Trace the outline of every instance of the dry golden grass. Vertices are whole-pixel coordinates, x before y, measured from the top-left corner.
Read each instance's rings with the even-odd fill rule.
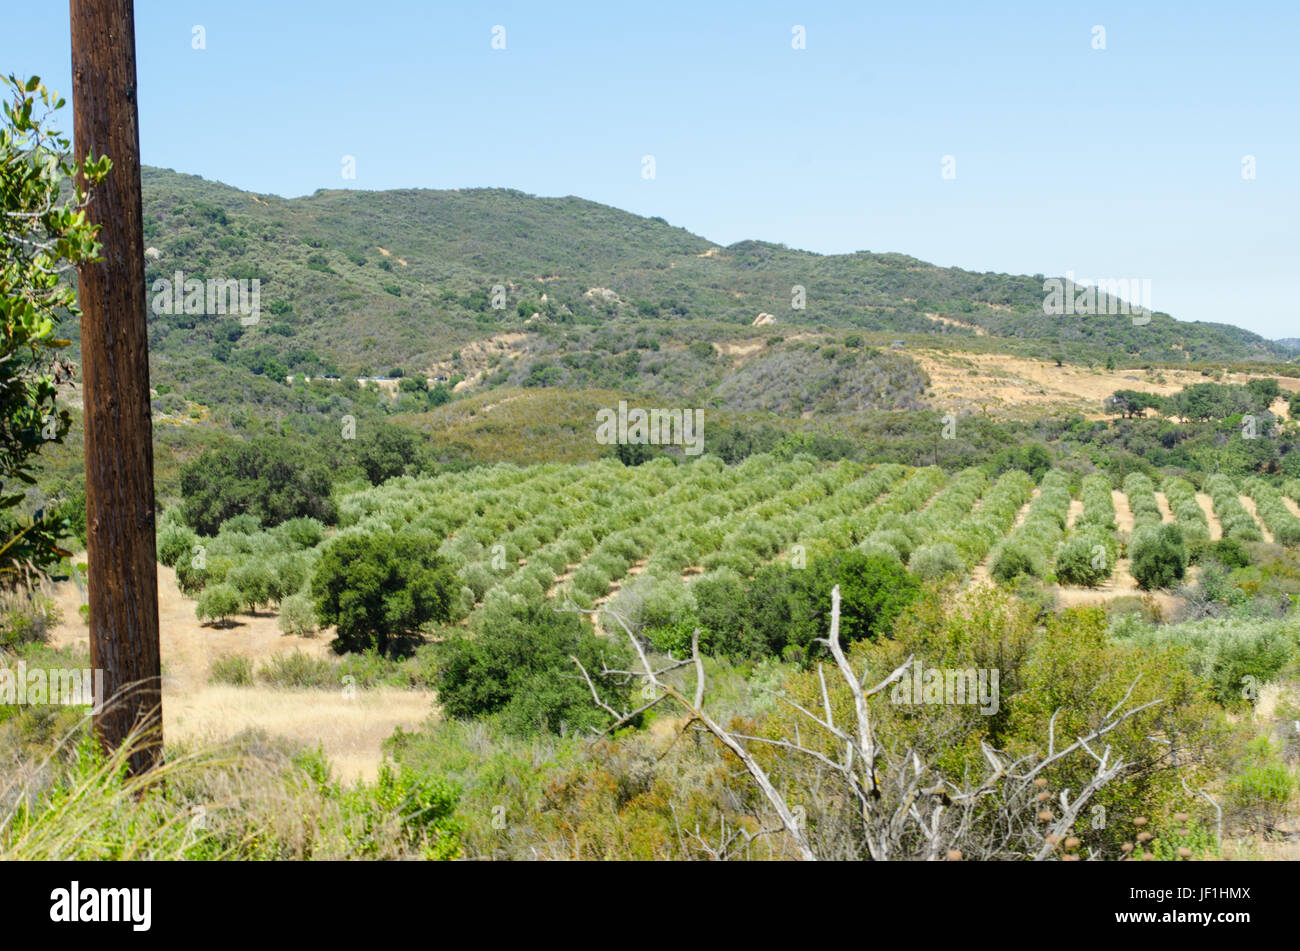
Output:
[[[347,699],[340,689],[289,690],[260,684],[242,687],[207,683],[213,661],[227,655],[246,657],[257,667],[277,655],[301,651],[317,657],[332,656],[329,631],[309,639],[282,634],[275,612],[238,616],[233,627],[217,628],[200,625],[194,613],[195,602],[179,593],[173,569],[158,565],[165,736],[168,742],[218,742],[253,728],[312,747],[321,746],[343,780],[375,779],[381,758],[381,744],[397,727],[414,728],[436,711],[434,692],[383,688],[355,691],[355,699]],[[53,586],[51,592],[63,613],[63,620],[50,635],[52,647],[88,647],[88,628],[77,613],[83,596],[75,584],[67,582]]]
[[[356,691],[350,699],[342,690],[273,688],[262,685],[247,687],[216,684],[190,694],[164,696],[164,731],[168,739],[208,745],[255,728],[310,748],[320,744],[338,775],[345,780],[376,778],[382,743],[399,727],[412,729],[434,714],[434,693],[385,687]]]
[[[1208,381],[1199,371],[1170,369],[1149,372],[1137,369],[1108,370],[1074,365],[1056,366],[1054,362],[1001,354],[955,353],[918,349],[909,351],[932,381],[931,405],[959,411],[973,411],[1004,419],[1038,418],[1047,413],[1080,413],[1090,418],[1108,417],[1103,401],[1117,390],[1128,389],[1169,396],[1192,384]],[[1259,375],[1226,372],[1220,382],[1243,384]],[[1300,390],[1300,379],[1266,377],[1277,380],[1284,391]]]

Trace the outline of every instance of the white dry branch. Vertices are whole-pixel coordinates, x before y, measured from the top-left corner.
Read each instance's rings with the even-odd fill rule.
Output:
[[[639,671],[603,670],[602,676],[640,677],[656,691],[656,697],[635,710],[620,712],[602,701],[586,668],[573,656],[598,705],[614,718],[606,732],[618,729],[664,700],[672,699],[687,715],[682,731],[698,723],[739,759],[778,817],[780,825],[761,834],[784,829],[804,861],[818,858],[806,830],[769,774],[743,744],[762,743],[805,757],[849,792],[857,806],[859,830],[866,856],[872,860],[911,859],[934,860],[959,854],[971,858],[1027,858],[1040,861],[1056,856],[1060,843],[1098,791],[1134,766],[1101,741],[1127,720],[1164,702],[1160,698],[1125,709],[1138,683],[1137,678],[1094,728],[1058,749],[1057,726],[1060,708],[1050,717],[1046,749],[1015,758],[980,742],[988,767],[980,779],[954,783],[935,765],[941,750],[924,749],[914,743],[899,751],[882,744],[872,719],[870,700],[903,676],[913,662],[911,655],[875,686],[867,687],[867,670],[857,676],[839,641],[841,593],[837,585],[831,592],[832,608],[829,635],[817,641],[828,649],[853,700],[853,725],[836,724],[824,668],[818,666],[823,710],[820,716],[782,695],[776,697],[833,738],[834,756],[812,747],[797,731],[794,739],[752,736],[725,729],[704,711],[705,677],[697,629],[692,637],[691,660],[674,660],[657,669],[642,645],[621,617],[605,608],[594,609],[612,615],[626,634],[640,665]],[[1068,788],[1058,795],[1059,811],[1044,821],[1040,796],[1044,771],[1082,752],[1096,763],[1089,780],[1073,796]],[[663,676],[685,666],[695,666],[695,694],[689,698]]]
[[[636,710],[620,714],[601,700],[587,671],[575,655],[571,658],[587,682],[598,705],[616,718],[609,730],[617,729],[666,698],[672,698],[688,714],[683,730],[698,722],[736,756],[759,787],[777,815],[783,828],[791,837],[802,859],[810,861],[816,858],[794,813],[761,766],[741,743],[704,711],[705,674],[702,656],[699,651],[699,629],[695,630],[692,639],[692,661],[675,661],[657,670],[638,639],[619,615],[605,609],[622,627],[634,649],[641,667],[639,672],[604,669],[603,675],[643,676],[659,696]],[[662,679],[664,674],[692,663],[696,672],[696,685],[694,697],[689,699],[672,684]]]

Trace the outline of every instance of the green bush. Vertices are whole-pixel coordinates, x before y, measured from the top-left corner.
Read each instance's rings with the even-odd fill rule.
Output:
[[[253,670],[252,663],[248,658],[234,655],[225,655],[214,661],[211,666],[208,681],[214,684],[226,684],[238,686],[250,686],[253,682]]]
[[[239,611],[244,602],[240,592],[233,586],[224,582],[205,587],[200,595],[196,608],[196,616],[201,621],[211,622],[224,627]]]
[[[922,579],[929,580],[964,573],[966,565],[954,545],[946,542],[936,544],[919,546],[913,553],[908,563],[909,570]]]
[[[1271,826],[1287,812],[1298,783],[1286,763],[1279,758],[1277,751],[1267,737],[1258,737],[1248,748],[1241,764],[1226,782],[1229,805],[1253,820],[1262,820],[1266,826]]]
[[[1249,567],[1251,560],[1250,556],[1241,542],[1235,538],[1224,538],[1210,544],[1204,551],[1203,559],[1212,559],[1227,568],[1240,568]]]
[[[990,569],[991,576],[998,582],[1009,584],[1022,574],[1039,579],[1046,575],[1048,568],[1040,551],[1034,547],[1012,543],[1006,543],[998,549]]]
[[[258,672],[258,678],[269,685],[288,688],[322,688],[335,686],[341,683],[334,666],[329,660],[312,656],[301,651],[277,654],[264,664]]]
[[[159,562],[165,566],[175,568],[181,559],[188,556],[198,540],[194,532],[185,526],[173,523],[166,523],[158,533],[157,546]]]
[[[217,534],[222,535],[240,535],[249,536],[259,533],[262,527],[261,523],[257,517],[246,512],[241,512],[222,521],[218,527]]]
[[[1055,570],[1058,581],[1063,584],[1097,588],[1111,577],[1117,553],[1113,534],[1095,528],[1072,532],[1057,553]]]
[[[302,591],[309,578],[310,568],[310,556],[301,552],[287,552],[273,557],[270,561],[270,586],[269,590],[270,600],[281,603],[287,598]]]
[[[362,784],[340,795],[347,822],[360,846],[354,853],[365,858],[373,855],[373,844],[394,833],[393,824],[405,839],[407,847],[426,860],[447,860],[460,857],[461,824],[454,816],[460,793],[453,785],[443,780],[384,762],[373,787]]]
[[[852,550],[815,559],[803,570],[779,562],[764,567],[749,581],[727,568],[701,577],[692,584],[698,622],[705,636],[701,638],[716,654],[730,656],[782,656],[790,646],[807,656],[814,639],[827,635],[833,587],[839,586],[841,594],[840,637],[845,642],[887,635],[894,620],[919,593],[921,583],[897,560],[881,555]]]
[[[1169,587],[1185,578],[1189,558],[1181,530],[1174,524],[1163,524],[1158,528],[1150,528],[1135,532],[1129,546],[1130,570],[1141,589],[1148,590]]]
[[[319,520],[308,517],[297,517],[289,519],[281,524],[277,529],[296,547],[302,549],[312,548],[319,544],[325,537],[325,527]]]
[[[42,643],[48,639],[50,631],[61,621],[61,613],[56,602],[40,593],[19,591],[5,596],[0,603],[0,647],[11,649],[23,644]]]
[[[447,561],[437,554],[438,540],[435,536],[415,532],[344,534],[326,545],[316,565],[310,587],[320,624],[337,626],[337,649],[359,651],[374,647],[387,656],[392,649],[416,638],[426,623],[449,620],[452,601],[461,588]]]
[[[317,622],[314,603],[310,595],[304,592],[289,596],[281,602],[277,626],[286,634],[301,636],[306,636],[317,631]]]
[[[572,657],[577,657],[590,675],[604,702],[620,710],[628,706],[631,688],[626,678],[601,674],[604,668],[627,669],[630,661],[622,632],[598,639],[579,614],[559,611],[549,604],[496,609],[475,634],[454,633],[437,647],[439,699],[447,716],[463,719],[494,715],[509,734],[521,735],[583,731],[608,725],[610,719],[596,704]]]
[[[685,618],[675,622],[656,627],[648,627],[645,632],[645,637],[655,650],[679,658],[690,656],[694,632],[697,626],[693,619]],[[701,629],[700,647],[701,653],[709,653],[711,645],[707,641],[706,632]]]
[[[1241,706],[1248,686],[1258,687],[1275,678],[1289,660],[1296,647],[1296,638],[1286,621],[1270,621],[1215,618],[1172,625],[1151,626],[1128,620],[1119,621],[1114,631],[1115,637],[1145,648],[1181,648],[1185,662],[1194,674],[1209,685],[1214,699],[1226,706]]]
[[[270,565],[265,560],[258,558],[248,558],[234,567],[227,575],[227,583],[233,586],[238,592],[241,600],[251,613],[255,613],[258,607],[269,604],[273,599],[276,576]]]
[[[332,480],[330,470],[304,447],[292,446],[281,440],[267,437],[204,453],[181,470],[180,481],[182,497],[181,513],[188,524],[202,535],[214,535],[225,521],[241,514],[248,514],[260,525],[273,526],[297,517],[310,517],[328,523],[336,518],[336,510],[331,500]]]

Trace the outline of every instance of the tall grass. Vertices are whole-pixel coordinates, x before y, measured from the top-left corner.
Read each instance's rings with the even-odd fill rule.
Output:
[[[295,751],[260,734],[245,734],[222,746],[198,749],[170,748],[163,764],[141,775],[127,774],[128,759],[147,737],[134,733],[122,747],[106,755],[83,720],[42,756],[14,755],[0,787],[0,860],[187,860],[456,858],[460,853],[459,824],[453,815],[458,793],[448,784],[385,763],[376,783],[346,786],[333,779],[321,753]]]

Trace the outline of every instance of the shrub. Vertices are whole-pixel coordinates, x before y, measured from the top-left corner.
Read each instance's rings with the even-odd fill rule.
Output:
[[[226,626],[230,618],[237,614],[244,601],[239,591],[233,586],[224,582],[205,587],[196,606],[196,615],[200,621],[208,621],[220,626]]]
[[[909,569],[920,578],[927,580],[936,579],[965,572],[966,565],[955,547],[949,541],[936,544],[920,546],[914,551],[908,564]]]
[[[1272,745],[1266,737],[1259,737],[1249,746],[1241,768],[1228,779],[1226,786],[1230,804],[1253,819],[1260,820],[1267,826],[1271,826],[1284,815],[1296,786],[1296,780],[1285,763],[1279,759]]]
[[[340,652],[374,647],[386,656],[398,643],[416,638],[423,624],[448,620],[453,599],[461,587],[446,560],[436,554],[437,538],[418,532],[378,533],[341,535],[326,546],[317,562],[310,587],[319,623],[337,625],[337,648]]]
[[[159,562],[165,566],[175,568],[180,560],[189,554],[198,540],[194,532],[185,526],[172,523],[166,523],[159,532],[157,541],[158,557]]]
[[[213,684],[226,684],[238,686],[247,686],[253,684],[253,669],[249,658],[233,655],[225,655],[215,660],[211,666],[208,681]]]
[[[286,552],[272,558],[270,562],[270,601],[281,602],[302,590],[309,577],[309,556],[300,552]]]
[[[1240,706],[1243,700],[1243,688],[1251,684],[1258,686],[1274,678],[1285,665],[1296,645],[1294,634],[1289,631],[1286,622],[1213,618],[1173,625],[1141,626],[1131,630],[1116,628],[1116,635],[1146,648],[1178,647],[1182,649],[1184,662],[1199,678],[1208,683],[1215,700],[1226,706]]]
[[[589,562],[584,564],[573,573],[571,583],[573,588],[592,598],[599,598],[608,593],[610,585],[610,577],[608,573],[593,563]]]
[[[299,636],[306,636],[316,631],[317,625],[314,603],[309,593],[302,592],[290,596],[281,601],[278,622],[278,626],[284,633]]]
[[[328,659],[315,657],[300,651],[277,654],[264,664],[258,672],[259,678],[268,685],[290,688],[321,688],[335,686],[340,682],[334,666]]]
[[[272,601],[276,578],[271,566],[264,560],[257,558],[249,558],[234,567],[227,575],[227,582],[237,590],[243,604],[247,606],[250,613],[254,613],[259,606],[268,604]]]
[[[1157,528],[1150,528],[1135,532],[1129,546],[1130,570],[1141,589],[1148,590],[1169,587],[1184,578],[1188,564],[1188,555],[1181,530],[1175,524],[1164,524]]]
[[[1240,541],[1234,538],[1224,538],[1209,545],[1205,550],[1203,557],[1212,559],[1227,568],[1241,568],[1248,567],[1251,563],[1250,556]]]
[[[23,644],[42,643],[48,639],[50,631],[61,621],[61,611],[55,601],[37,592],[27,592],[20,590],[5,596],[0,604],[0,647],[11,649]]]
[[[373,844],[393,835],[400,835],[409,850],[427,860],[449,860],[459,858],[461,825],[454,816],[460,793],[454,786],[439,778],[416,772],[404,766],[396,767],[386,761],[380,765],[376,784],[372,788],[361,784],[339,796],[349,826],[361,844],[353,853],[365,857],[373,857],[376,851]]]
[[[475,600],[481,600],[486,593],[499,579],[499,574],[493,572],[484,562],[475,562],[465,566],[460,570],[459,575],[465,586],[469,588],[474,596]]]
[[[1117,549],[1113,535],[1098,529],[1086,529],[1071,534],[1058,551],[1055,570],[1059,582],[1063,584],[1096,587],[1102,584],[1110,578],[1117,553]]]
[[[204,453],[182,469],[180,479],[182,498],[181,512],[187,524],[202,535],[212,535],[230,518],[245,513],[255,518],[258,525],[273,526],[296,517],[311,517],[327,523],[334,520],[336,511],[330,497],[332,486],[330,470],[304,448],[288,445],[285,441],[267,437]]]
[[[1047,574],[1047,564],[1040,550],[1029,545],[1007,542],[1002,545],[995,556],[990,569],[991,576],[998,582],[1009,584],[1021,575],[1027,575],[1038,579]]]
[[[222,521],[218,528],[218,535],[240,535],[247,536],[256,534],[261,531],[261,523],[257,517],[246,512],[234,515]]]
[[[903,558],[897,549],[878,538],[873,537],[867,539],[859,545],[857,550],[866,555],[874,557],[885,558],[903,564]]]
[[[424,448],[418,436],[412,430],[387,424],[369,425],[359,432],[360,437],[349,442],[351,459],[365,474],[370,483],[377,486],[389,479],[401,475],[418,473],[424,466]]]
[[[905,532],[899,529],[886,528],[877,531],[868,538],[864,545],[876,544],[885,546],[896,552],[902,561],[907,562],[913,551],[915,545]]]
[[[846,643],[865,638],[873,638],[887,634],[894,620],[919,593],[919,584],[902,566],[888,559],[878,558],[851,551],[815,562],[809,569],[813,598],[819,603],[824,625],[829,625],[832,588],[838,584],[842,597],[840,635]]]
[[[283,522],[279,527],[279,531],[295,546],[302,549],[312,548],[319,544],[325,537],[325,527],[318,519],[307,517],[295,517]]]
[[[749,589],[744,579],[732,569],[724,567],[697,577],[689,586],[695,602],[698,622],[702,630],[702,636],[718,653],[729,654],[749,653],[762,648],[746,639],[745,632],[754,625],[746,618],[757,606],[750,604],[748,611]],[[768,573],[770,568],[760,572],[755,584]]]
[[[646,637],[655,650],[679,658],[689,656],[696,626],[693,619],[685,618],[675,622],[657,627],[646,628]],[[711,648],[705,631],[701,628],[700,648],[702,653],[709,653]]]
[[[630,687],[625,678],[601,675],[604,667],[628,669],[629,659],[621,633],[597,640],[590,628],[577,614],[556,611],[552,605],[531,605],[497,611],[470,637],[458,631],[437,647],[439,697],[446,715],[460,719],[494,715],[508,733],[525,736],[543,732],[575,732],[606,725],[610,718],[594,704],[590,691],[571,658],[578,656],[606,703],[622,710],[630,697]]]

